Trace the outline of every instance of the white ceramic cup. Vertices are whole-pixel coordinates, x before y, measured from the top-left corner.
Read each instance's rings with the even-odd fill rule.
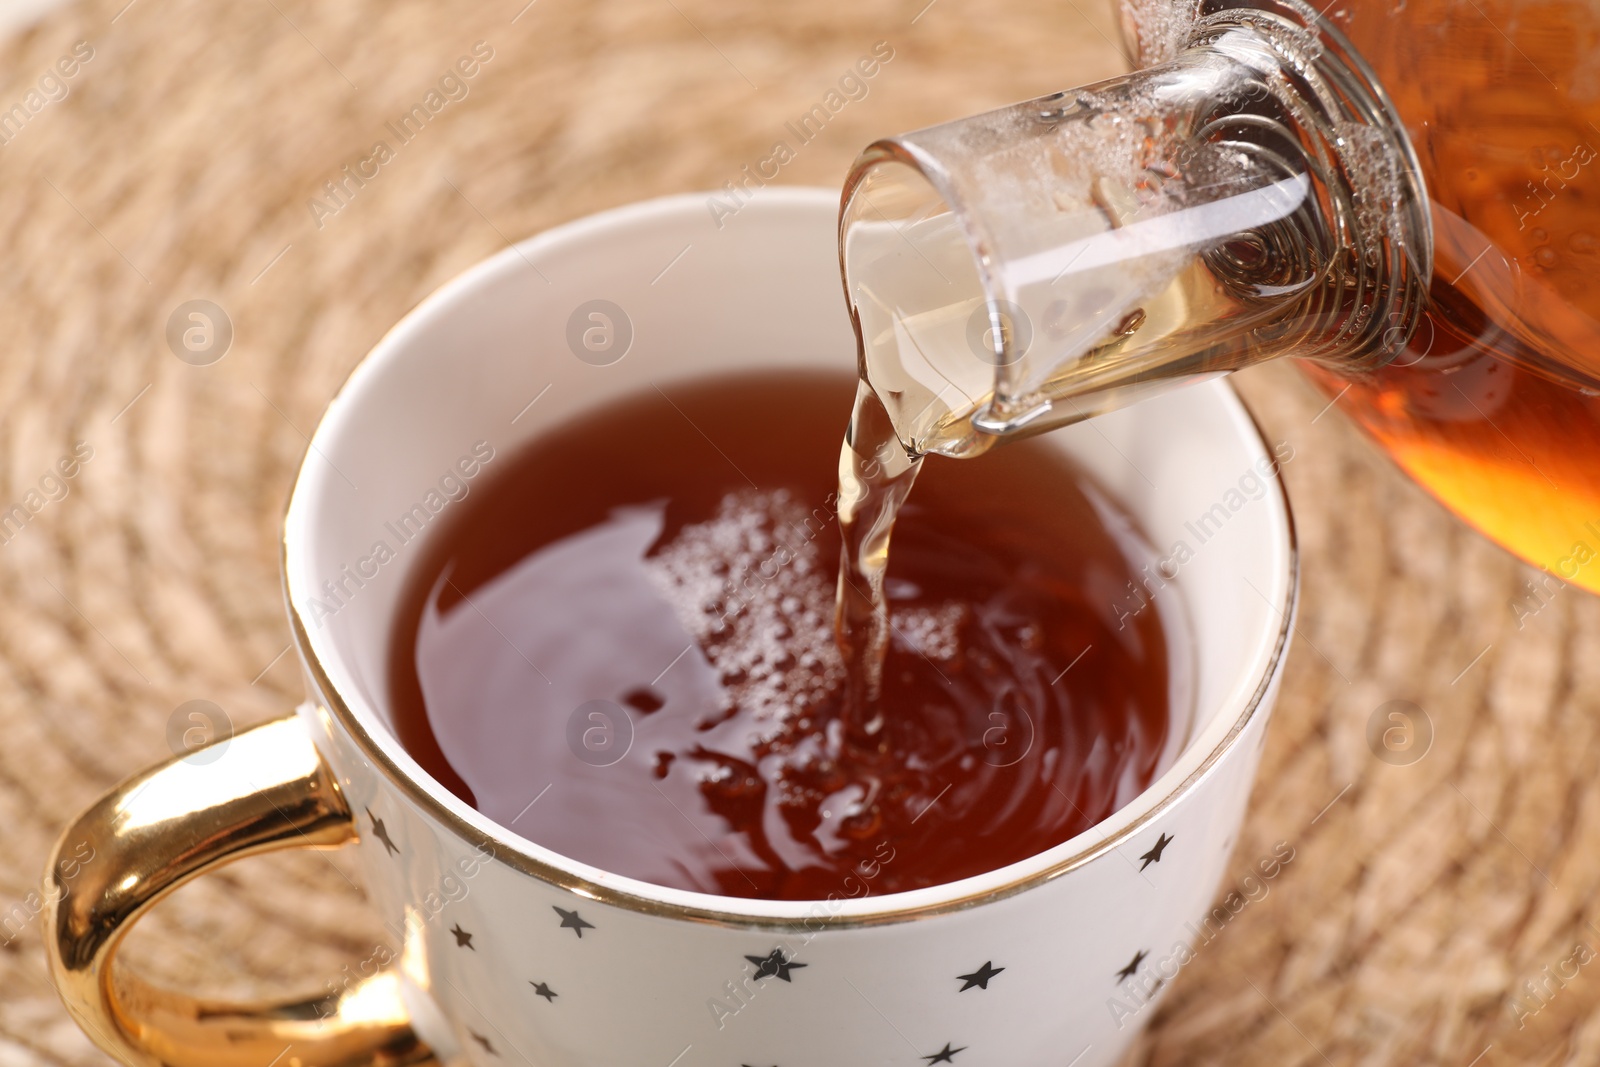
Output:
[[[1296,563],[1290,516],[1271,451],[1231,389],[1211,382],[1046,437],[1086,466],[1163,549],[1161,580],[1191,613],[1196,644],[1193,724],[1187,743],[1159,779],[1118,813],[1062,845],[1005,868],[931,889],[810,904],[717,897],[647,885],[564,858],[485,818],[434,781],[397,742],[388,722],[386,654],[406,571],[451,505],[445,482],[480,441],[507,455],[547,427],[633,391],[725,368],[853,366],[854,342],[838,282],[835,192],[772,189],[718,225],[700,195],[660,199],[577,221],[526,241],[473,268],[422,303],[373,348],[331,404],[303,463],[284,525],[284,567],[289,609],[309,691],[299,712],[131,780],[68,828],[46,879],[52,971],[73,1014],[100,1045],[127,1063],[159,1064],[414,1063],[459,1056],[480,1067],[514,1062],[554,1067],[841,1067],[951,1063],[964,1067],[1086,1067],[1114,1062],[1149,1015],[1160,985],[1195,955],[1246,804],[1295,611]],[[300,1007],[206,1004],[146,986],[111,965],[125,927],[175,884],[235,857],[268,849],[354,842],[371,899],[396,941]],[[422,533],[401,544],[393,523],[409,515]]]

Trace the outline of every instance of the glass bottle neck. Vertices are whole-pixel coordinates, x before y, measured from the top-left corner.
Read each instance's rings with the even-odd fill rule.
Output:
[[[908,450],[963,455],[986,448],[993,437],[1038,432],[1133,401],[1155,390],[1288,354],[1351,367],[1384,363],[1404,346],[1421,314],[1432,257],[1426,194],[1406,134],[1365,66],[1333,28],[1300,3],[1203,9],[1161,39],[1131,16],[1142,51],[1172,53],[1165,61],[1122,77],[876,143],[864,153],[847,181],[840,239],[847,294],[862,345],[863,375],[883,399]]]

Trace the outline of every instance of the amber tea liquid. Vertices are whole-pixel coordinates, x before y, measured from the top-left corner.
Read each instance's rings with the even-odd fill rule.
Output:
[[[1484,533],[1561,579],[1600,593],[1600,128],[1600,101],[1593,89],[1600,44],[1600,17],[1589,3],[1511,0],[1410,0],[1404,18],[1418,32],[1395,32],[1391,4],[1354,0],[1334,16],[1376,71],[1406,121],[1432,198],[1436,253],[1431,309],[1406,352],[1378,372],[1352,377],[1313,367],[1318,383],[1418,481]]]
[[[767,372],[677,384],[621,400],[543,434],[470,498],[415,571],[394,632],[391,687],[397,731],[410,752],[456,794],[519,834],[583,863],[660,885],[746,897],[816,900],[900,891],[948,882],[1009,864],[1063,842],[1129,802],[1172,757],[1185,732],[1191,669],[1181,607],[1174,599],[1120,623],[1115,606],[1152,552],[1128,517],[1048,442],[1023,442],[969,463],[932,459],[900,511],[882,587],[885,621],[874,724],[852,717],[851,674],[836,638],[839,485],[833,465],[855,384],[845,375]]]

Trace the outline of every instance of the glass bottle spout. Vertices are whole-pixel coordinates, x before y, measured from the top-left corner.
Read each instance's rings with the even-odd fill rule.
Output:
[[[1122,77],[877,142],[860,156],[846,183],[839,231],[846,293],[861,344],[862,374],[890,413],[903,446],[913,453],[975,454],[1000,437],[1048,430],[1130,402],[1151,392],[1288,353],[1342,366],[1379,365],[1403,349],[1421,315],[1433,260],[1428,202],[1410,142],[1373,76],[1335,28],[1298,0],[1263,0],[1251,6],[1209,4],[1191,12],[1127,10],[1127,22],[1153,66]]]

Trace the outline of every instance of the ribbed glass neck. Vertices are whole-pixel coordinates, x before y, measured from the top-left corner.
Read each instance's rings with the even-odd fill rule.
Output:
[[[1129,75],[876,143],[860,158],[847,183],[840,238],[847,293],[861,338],[865,376],[890,411],[903,443],[912,450],[964,454],[987,447],[983,437],[1027,433],[1071,422],[1176,384],[1288,354],[1349,366],[1380,364],[1402,349],[1420,315],[1432,260],[1426,196],[1405,134],[1370,74],[1337,33],[1304,4],[1197,9],[1164,61]]]

